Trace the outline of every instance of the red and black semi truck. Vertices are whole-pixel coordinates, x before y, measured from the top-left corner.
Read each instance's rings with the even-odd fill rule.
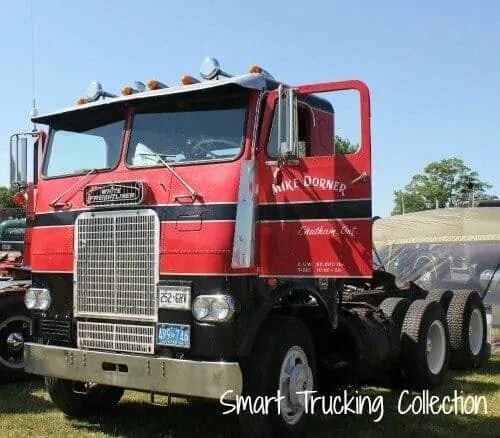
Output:
[[[373,269],[371,176],[370,101],[368,86],[357,80],[290,86],[277,80],[259,66],[252,66],[247,74],[234,76],[223,71],[215,58],[203,60],[200,79],[185,75],[180,86],[168,86],[156,80],[124,87],[118,96],[106,91],[94,81],[76,106],[32,118],[32,122],[49,128],[38,133],[34,151],[33,181],[27,184],[27,234],[33,283],[24,300],[32,318],[32,334],[24,345],[26,372],[44,376],[48,393],[59,409],[71,416],[85,416],[117,405],[125,389],[214,401],[282,394],[269,415],[239,414],[243,433],[249,436],[302,436],[309,419],[304,391],[325,391],[347,382],[361,383],[387,375],[404,379],[410,387],[431,388],[440,384],[450,366],[475,368],[480,364],[486,334],[484,307],[474,292],[459,296],[464,318],[452,326],[463,342],[451,344],[448,308],[455,308],[457,297],[437,291],[430,293],[411,283],[398,287],[389,273]],[[356,91],[360,109],[361,142],[355,154],[335,154],[334,106],[321,93]],[[470,343],[469,319],[478,308],[480,333]]]

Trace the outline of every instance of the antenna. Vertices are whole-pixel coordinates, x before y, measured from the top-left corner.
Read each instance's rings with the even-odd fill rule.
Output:
[[[30,13],[31,35],[31,52],[32,74],[32,108],[30,112],[30,117],[34,117],[38,115],[38,111],[36,107],[36,98],[35,94],[36,90],[36,84],[35,80],[36,76],[35,71],[35,64],[34,41],[34,30],[33,7],[33,0],[30,0]],[[33,132],[37,131],[36,122],[33,125]]]

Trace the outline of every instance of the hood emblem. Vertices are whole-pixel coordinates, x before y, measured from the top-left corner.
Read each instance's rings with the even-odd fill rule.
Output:
[[[125,182],[89,185],[84,188],[83,195],[84,204],[87,206],[96,207],[101,206],[134,205],[138,205],[143,202],[145,193],[145,187],[144,183],[137,181],[128,181]]]

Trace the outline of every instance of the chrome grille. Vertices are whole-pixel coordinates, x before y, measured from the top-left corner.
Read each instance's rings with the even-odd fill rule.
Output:
[[[159,220],[154,210],[134,210],[132,211],[96,212],[84,212],[77,219],[75,227],[75,250],[74,289],[75,316],[112,318],[125,317],[130,320],[139,320],[156,321],[156,285],[158,281],[159,237]]]
[[[95,322],[77,322],[78,348],[100,349],[136,353],[154,354],[154,334],[155,330],[154,326],[119,324]]]

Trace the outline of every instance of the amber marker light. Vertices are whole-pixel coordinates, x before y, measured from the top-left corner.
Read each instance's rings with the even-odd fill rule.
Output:
[[[267,282],[269,286],[277,286],[278,282],[277,278],[271,277],[273,278],[268,278]]]
[[[250,67],[249,72],[250,73],[262,73],[262,69],[261,67],[257,65],[254,65]]]
[[[156,90],[164,88],[168,88],[168,86],[156,80],[150,80],[149,82],[148,80],[147,87],[151,90]]]
[[[199,83],[201,82],[197,79],[189,75],[186,75],[181,78],[182,85],[190,85],[194,84]]]

